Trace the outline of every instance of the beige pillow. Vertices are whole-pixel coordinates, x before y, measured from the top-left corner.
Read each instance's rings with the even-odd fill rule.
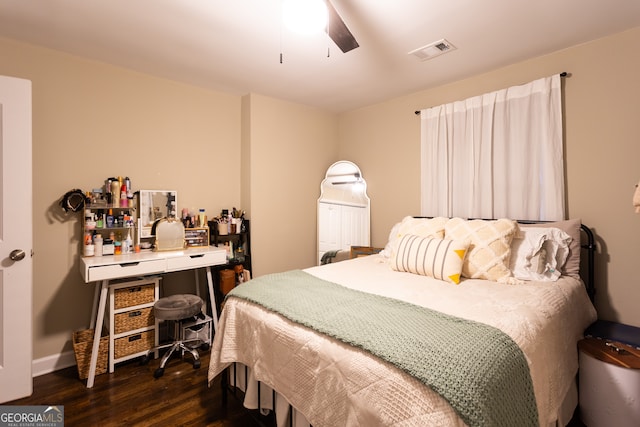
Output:
[[[403,220],[395,225],[390,232],[388,244],[385,247],[384,254],[391,259],[395,254],[399,240],[406,235],[414,235],[422,237],[427,237],[444,238],[444,228],[448,218],[443,217],[429,218],[417,218],[410,216],[406,216]]]
[[[392,269],[427,276],[457,284],[459,284],[463,262],[468,249],[469,244],[452,240],[433,238],[428,238],[407,234],[400,239],[396,252],[390,263]]]
[[[517,229],[516,222],[508,219],[488,220],[467,220],[460,218],[452,218],[445,224],[445,238],[460,241],[465,241],[470,243],[466,259],[463,264],[462,273],[464,277],[490,280],[508,282],[511,275],[509,268],[510,248],[513,237]]]
[[[448,218],[443,217],[429,218],[424,218],[406,217],[400,224],[397,237],[402,237],[403,235],[410,234],[423,237],[431,237],[444,238],[444,229],[445,225],[448,221]]]

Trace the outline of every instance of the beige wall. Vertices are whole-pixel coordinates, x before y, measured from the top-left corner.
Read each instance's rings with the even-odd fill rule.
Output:
[[[33,288],[34,340],[34,360],[71,350],[70,339],[72,330],[88,327],[94,286],[82,283],[78,265],[81,214],[64,214],[58,205],[60,198],[72,188],[88,190],[101,185],[105,178],[116,175],[129,176],[135,189],[177,189],[179,207],[205,208],[209,214],[219,212],[221,208],[240,204],[240,98],[184,85],[77,58],[57,52],[0,39],[0,74],[31,79],[33,91],[33,150],[34,284]]]
[[[34,359],[43,358],[71,350],[69,339],[73,330],[88,326],[93,288],[81,281],[77,266],[80,235],[79,215],[64,215],[56,203],[71,188],[91,189],[111,175],[130,175],[135,188],[178,189],[180,207],[205,208],[210,217],[233,205],[247,210],[252,220],[254,271],[259,274],[314,265],[316,254],[316,201],[326,168],[336,160],[345,159],[358,163],[367,181],[372,204],[372,245],[384,246],[390,227],[405,215],[419,213],[419,119],[412,111],[514,85],[562,71],[573,73],[565,82],[566,159],[569,217],[581,217],[598,235],[597,277],[599,291],[596,304],[602,318],[640,326],[640,287],[636,283],[633,266],[640,252],[640,218],[631,209],[631,196],[639,176],[634,161],[639,155],[636,99],[640,99],[639,60],[636,52],[640,42],[640,28],[615,36],[514,65],[456,83],[408,95],[337,116],[304,106],[253,94],[241,97],[200,89],[0,38],[0,74],[30,79],[33,83],[34,271]]]
[[[420,137],[419,118],[413,111],[527,82],[545,76],[565,71],[572,73],[564,82],[565,135],[568,217],[579,217],[597,233],[598,251],[596,258],[597,293],[596,304],[600,318],[640,326],[640,283],[635,270],[640,254],[640,216],[634,213],[631,204],[634,187],[640,177],[640,169],[636,162],[640,157],[640,142],[638,134],[640,87],[640,57],[637,50],[640,45],[640,27],[630,31],[493,71],[473,78],[406,96],[346,113],[339,116],[340,156],[355,161],[361,168],[368,182],[372,205],[372,245],[383,246],[392,225],[406,215],[418,214],[420,206],[419,185],[419,141]]]
[[[258,95],[252,94],[243,99],[248,115],[250,137],[246,141],[250,147],[250,189],[253,265],[254,273],[258,275],[316,265],[317,256],[316,215],[316,201],[320,194],[320,184],[328,167],[337,159],[337,116],[313,108]]]

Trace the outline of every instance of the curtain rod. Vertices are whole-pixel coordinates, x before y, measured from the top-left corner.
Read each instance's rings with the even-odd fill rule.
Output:
[[[562,72],[558,75],[560,75],[560,77],[566,77],[570,74],[567,72]],[[415,112],[414,110],[415,115],[419,115],[421,114],[420,110],[416,110]]]

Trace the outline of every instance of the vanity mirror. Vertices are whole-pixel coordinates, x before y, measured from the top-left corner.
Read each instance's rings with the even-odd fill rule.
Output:
[[[166,218],[177,218],[177,191],[167,190],[140,190],[138,196],[139,211],[140,231],[140,237],[145,238],[152,237],[152,226],[157,219]]]

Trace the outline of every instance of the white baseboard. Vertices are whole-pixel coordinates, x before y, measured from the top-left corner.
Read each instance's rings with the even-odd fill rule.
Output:
[[[62,369],[67,368],[71,366],[75,366],[76,364],[75,356],[73,351],[70,351],[37,359],[32,361],[32,376],[35,377],[50,373]]]

